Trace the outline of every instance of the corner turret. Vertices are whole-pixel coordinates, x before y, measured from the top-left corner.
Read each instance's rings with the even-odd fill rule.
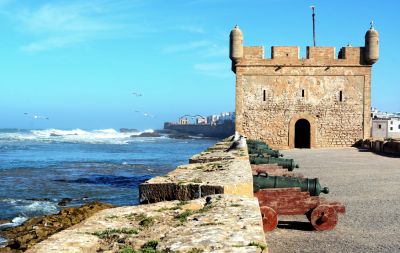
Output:
[[[371,22],[371,26],[369,30],[366,32],[365,37],[365,61],[369,64],[373,65],[372,64],[376,63],[379,58],[379,36],[378,32],[374,29],[373,24],[373,22]]]
[[[237,25],[232,29],[232,30],[230,34],[230,58],[232,61],[232,71],[236,73],[236,68],[235,66],[238,61],[242,58],[243,58],[243,36],[242,32]]]

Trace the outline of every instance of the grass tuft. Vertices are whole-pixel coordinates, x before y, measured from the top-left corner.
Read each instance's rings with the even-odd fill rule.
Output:
[[[108,238],[114,235],[119,234],[137,234],[138,232],[138,230],[133,228],[123,228],[119,229],[108,229],[103,231],[99,231],[91,234],[97,236],[102,239]]]

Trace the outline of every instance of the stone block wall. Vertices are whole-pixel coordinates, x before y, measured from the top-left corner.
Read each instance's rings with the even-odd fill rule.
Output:
[[[236,64],[236,130],[251,139],[260,139],[267,142],[274,148],[281,149],[294,148],[295,126],[298,119],[306,119],[310,124],[311,148],[326,147],[338,147],[351,146],[357,140],[369,137],[371,121],[370,112],[370,93],[371,65],[359,64],[362,62],[361,53],[362,48],[347,47],[342,49],[338,59],[335,58],[335,47],[307,47],[307,58],[299,59],[299,47],[272,47],[271,53],[272,59],[262,59],[246,58],[246,49],[243,59]]]

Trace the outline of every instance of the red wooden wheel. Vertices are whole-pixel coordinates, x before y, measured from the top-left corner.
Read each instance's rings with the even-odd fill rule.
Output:
[[[310,221],[314,228],[319,231],[328,230],[329,230],[333,229],[336,225],[338,221],[338,217],[337,213],[333,207],[328,205],[320,205],[314,209],[311,213],[311,217]]]
[[[276,212],[271,207],[265,206],[260,207],[260,208],[262,216],[263,226],[264,231],[271,231],[275,229],[278,223],[278,216]]]

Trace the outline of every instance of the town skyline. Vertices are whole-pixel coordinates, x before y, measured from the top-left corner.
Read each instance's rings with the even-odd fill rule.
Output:
[[[176,1],[110,1],[104,0],[84,1],[36,1],[32,3],[10,0],[0,0],[0,26],[3,32],[0,42],[1,67],[0,78],[0,128],[83,128],[88,129],[129,127],[142,129],[151,128],[161,128],[164,121],[172,121],[185,114],[195,114],[208,115],[235,110],[235,75],[231,71],[229,56],[229,32],[237,23],[243,32],[245,45],[264,45],[266,58],[270,57],[271,45],[294,45],[300,47],[300,56],[305,58],[306,46],[312,46],[311,4],[316,7],[317,46],[335,46],[337,55],[340,47],[348,45],[364,46],[364,36],[372,19],[380,36],[380,58],[372,70],[372,106],[386,112],[400,112],[400,104],[397,97],[400,89],[396,82],[398,60],[395,56],[399,37],[396,26],[400,21],[396,11],[400,5],[397,1],[387,1],[383,4],[372,1],[337,1],[333,3],[321,1],[252,1],[244,4],[239,1],[210,0]]]

